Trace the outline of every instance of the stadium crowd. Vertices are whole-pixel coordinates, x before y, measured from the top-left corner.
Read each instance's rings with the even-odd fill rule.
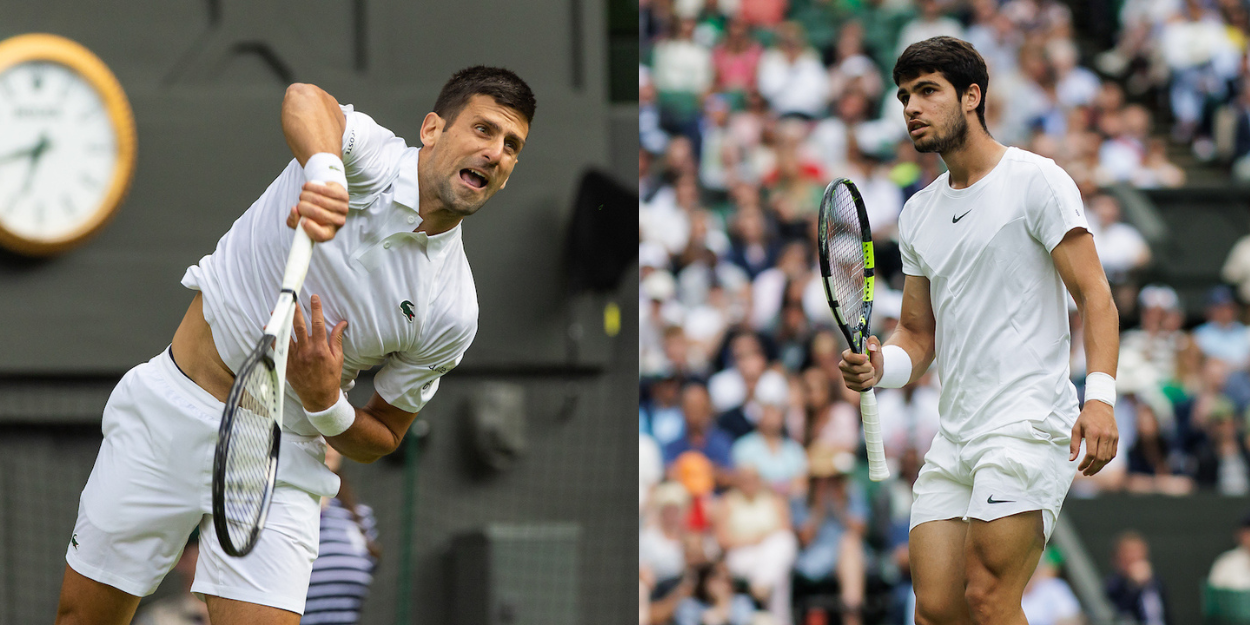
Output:
[[[1095,240],[1122,315],[1119,399],[1120,455],[1107,469],[1073,484],[1074,497],[1116,491],[1186,494],[1203,488],[1235,496],[1250,493],[1245,414],[1250,405],[1250,339],[1239,302],[1250,296],[1250,239],[1230,253],[1222,286],[1208,293],[1204,323],[1188,329],[1176,291],[1164,284],[1138,284],[1152,257],[1146,238],[1122,218],[1116,183],[1145,188],[1183,186],[1186,172],[1168,160],[1169,142],[1189,144],[1199,159],[1223,162],[1250,180],[1250,68],[1246,57],[1247,13],[1239,0],[1125,0],[1103,47],[1083,56],[1069,8],[1054,0],[641,0],[639,206],[640,318],[640,622],[661,625],[910,622],[907,541],[911,484],[938,427],[939,370],[905,388],[878,391],[891,480],[867,481],[856,395],[844,387],[837,365],[846,343],[834,327],[815,266],[814,218],[825,183],[836,177],[851,178],[865,197],[877,252],[878,286],[873,332],[886,338],[900,315],[902,279],[894,228],[905,201],[943,172],[941,159],[913,150],[889,74],[896,56],[910,43],[941,34],[972,41],[990,66],[986,121],[995,139],[1055,159],[1076,180],[1086,203]],[[1025,597],[1030,623],[1063,623],[1081,608],[1055,569],[1061,556],[1048,551]],[[1080,391],[1085,373],[1079,316],[1072,312],[1072,377]]]

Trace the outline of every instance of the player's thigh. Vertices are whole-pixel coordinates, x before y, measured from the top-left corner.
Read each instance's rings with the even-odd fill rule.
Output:
[[[1035,570],[1045,545],[1042,510],[1032,510],[990,521],[972,519],[969,526],[964,557],[967,583],[967,596],[970,602],[993,601],[1018,607],[1025,586]]]
[[[124,625],[130,622],[138,606],[140,598],[103,583],[88,578],[75,571],[67,565],[65,571],[55,623],[59,625]]]
[[[964,561],[968,524],[959,518],[924,522],[914,527],[910,533],[908,548],[913,585],[917,603],[917,622],[934,623],[971,623],[965,598],[965,565]]]
[[[300,619],[300,615],[294,612],[273,607],[215,596],[204,595],[209,613],[211,625],[297,625]]]

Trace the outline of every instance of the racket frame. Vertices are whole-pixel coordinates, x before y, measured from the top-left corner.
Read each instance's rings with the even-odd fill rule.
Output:
[[[869,331],[869,325],[875,292],[875,262],[873,245],[866,207],[858,188],[847,178],[838,178],[828,185],[823,195],[818,218],[818,255],[823,287],[835,321],[853,352],[859,354],[865,353]],[[856,209],[863,256],[863,279],[861,315],[855,320],[847,320],[845,308],[839,303],[833,283],[833,267],[829,256],[827,240],[832,219],[828,212],[832,210],[833,196],[839,186],[845,186],[850,194]],[[870,388],[861,392],[861,415],[869,464],[869,477],[873,482],[887,479],[890,473],[885,461],[877,402],[874,389]]]
[[[313,242],[304,229],[302,219],[296,228],[284,273],[278,298],[270,318],[256,347],[240,367],[225,404],[214,459],[212,490],[214,526],[219,543],[228,555],[242,557],[253,549],[265,524],[275,485],[281,438],[286,384],[286,366],[290,340],[298,298],[310,264]],[[230,538],[225,508],[225,478],[226,462],[232,436],[233,410],[245,388],[246,373],[254,366],[264,366],[275,374],[276,410],[274,416],[274,434],[267,474],[267,483],[262,502],[262,510],[246,544],[239,548]]]

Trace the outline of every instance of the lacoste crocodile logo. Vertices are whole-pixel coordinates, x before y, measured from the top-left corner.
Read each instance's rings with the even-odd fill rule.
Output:
[[[406,316],[407,320],[411,323],[415,317],[415,312],[413,304],[408,300],[404,300],[399,307],[402,313]]]

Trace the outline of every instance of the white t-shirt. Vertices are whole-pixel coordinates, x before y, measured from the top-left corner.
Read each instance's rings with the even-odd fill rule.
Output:
[[[305,319],[311,319],[310,297],[320,295],[328,329],[346,318],[341,386],[348,390],[361,370],[383,365],[373,381],[378,394],[391,405],[411,413],[420,410],[436,393],[440,377],[458,364],[476,334],[478,311],[476,290],[463,247],[460,226],[432,237],[419,231],[417,163],[419,151],[349,105],[342,107],[347,119],[342,148],[349,188],[350,210],[345,224],[331,241],[316,245],[300,299]],[[306,179],[301,166],[294,160],[219,241],[215,251],[187,269],[181,284],[203,293],[205,320],[210,324],[217,349],[227,367],[236,372],[259,338],[277,295],[294,233],[284,222]],[[283,427],[300,435],[318,434],[303,415],[302,405],[288,383]]]
[[[947,172],[909,199],[900,217],[899,226],[903,272],[928,278],[936,326],[936,363],[944,379],[940,403],[941,431],[950,441],[963,442],[1015,422],[1057,419],[1071,428],[1079,411],[1075,389],[1068,379],[1070,342],[1065,288],[1049,254],[1070,229],[1088,228],[1077,186],[1054,161],[1016,148],[1009,148],[992,172],[966,189],[952,189]]]

